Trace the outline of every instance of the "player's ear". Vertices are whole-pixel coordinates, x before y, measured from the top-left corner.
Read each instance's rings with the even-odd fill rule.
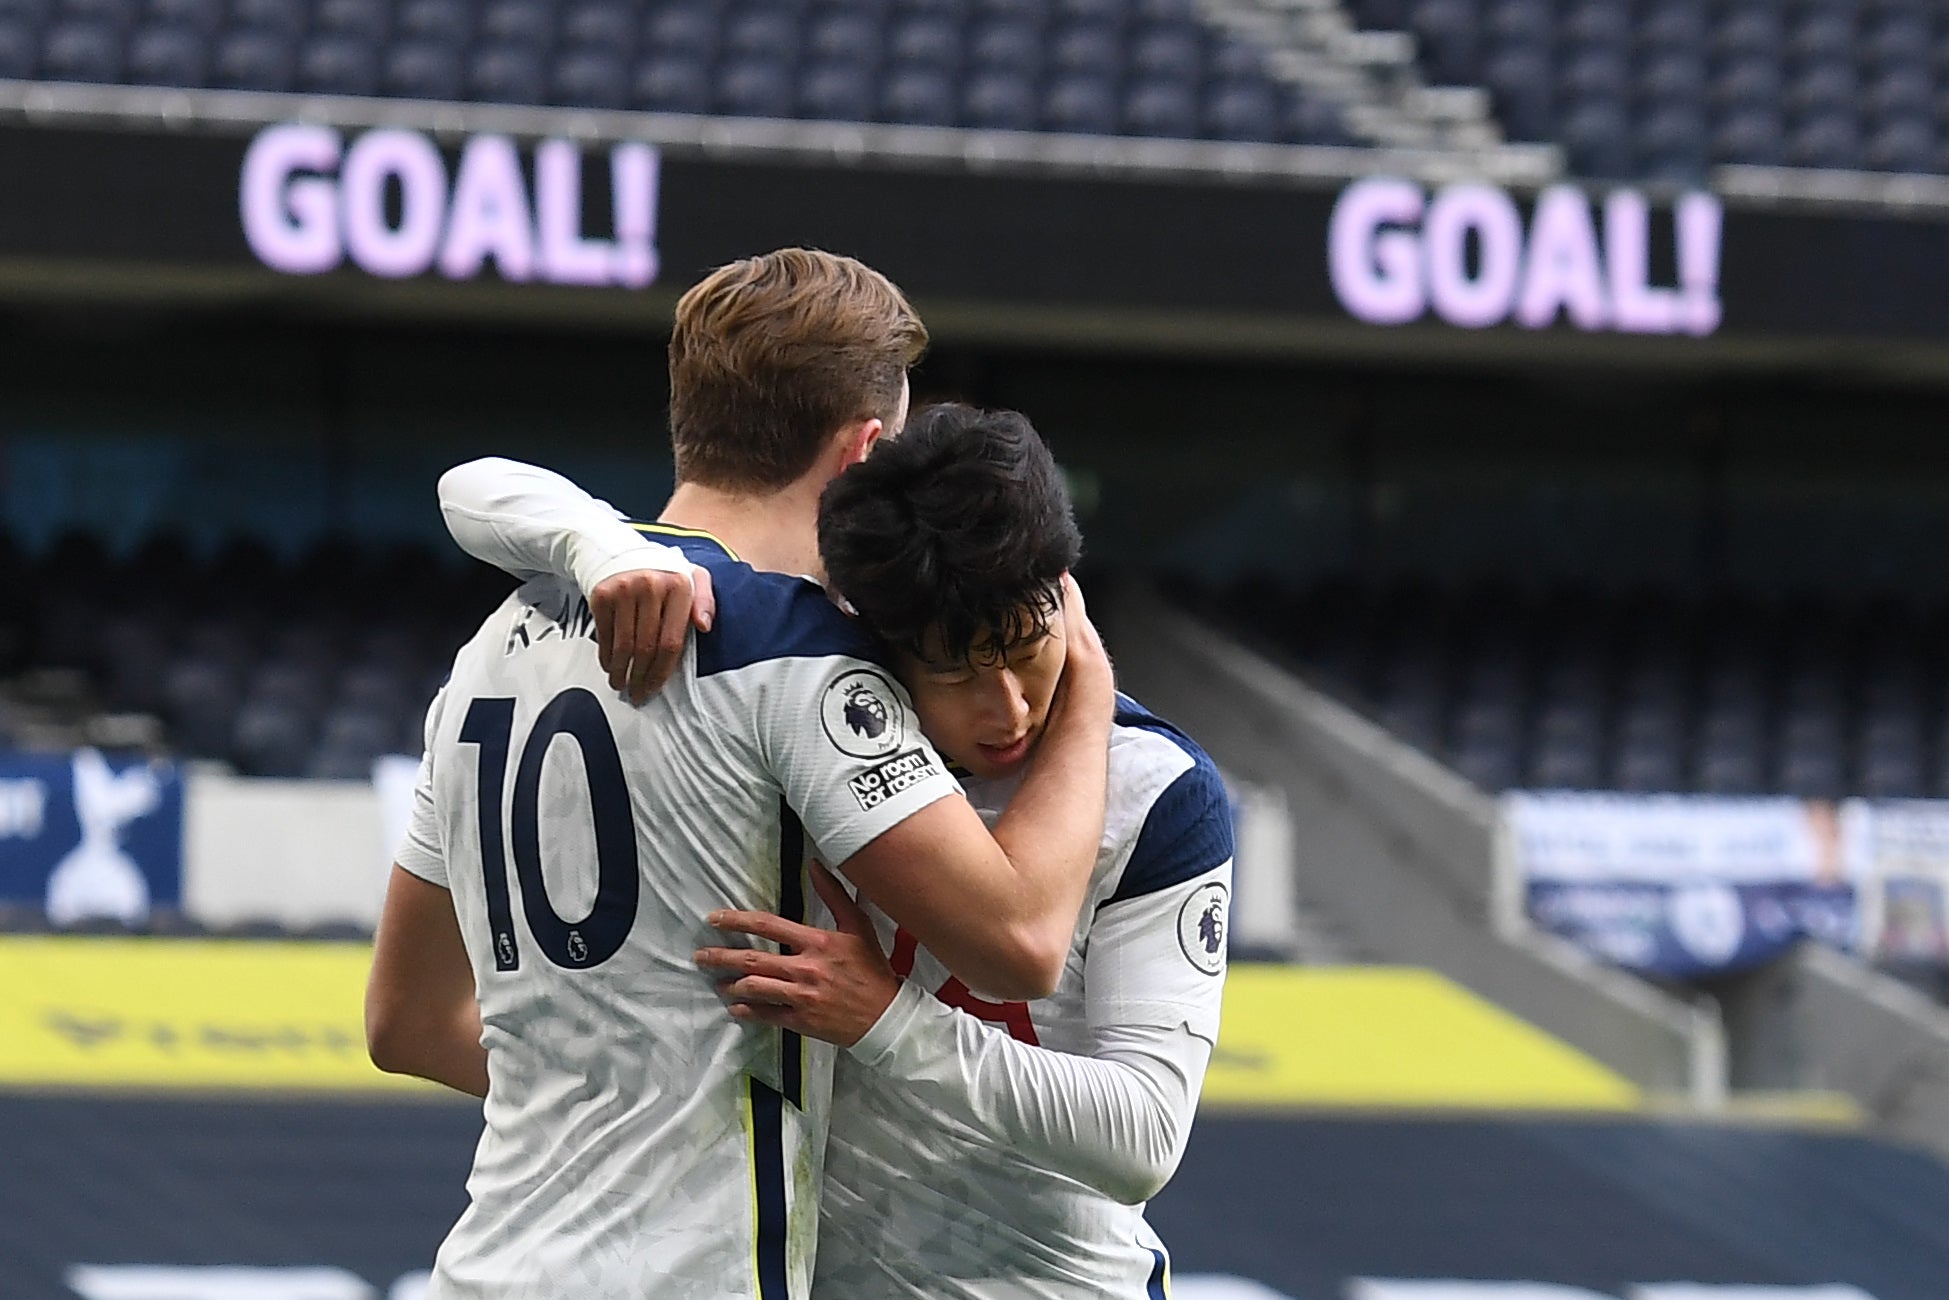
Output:
[[[877,417],[868,419],[852,427],[847,431],[841,470],[864,460],[871,452],[885,432],[885,423]]]

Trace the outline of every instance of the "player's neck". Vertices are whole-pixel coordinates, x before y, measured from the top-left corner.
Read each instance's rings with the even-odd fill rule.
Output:
[[[760,570],[823,578],[823,569],[817,550],[816,522],[819,486],[812,485],[809,476],[778,491],[757,495],[736,494],[692,483],[679,484],[658,519],[673,526],[704,531],[720,540],[745,562]]]

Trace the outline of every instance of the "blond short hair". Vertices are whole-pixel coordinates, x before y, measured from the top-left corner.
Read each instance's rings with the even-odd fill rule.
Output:
[[[927,349],[928,332],[900,290],[884,276],[852,258],[809,249],[788,248],[720,266],[679,300],[669,349],[670,423],[678,481],[734,491],[771,491],[785,486],[807,473],[832,435],[850,422],[878,418],[891,424],[898,413],[905,374]]]

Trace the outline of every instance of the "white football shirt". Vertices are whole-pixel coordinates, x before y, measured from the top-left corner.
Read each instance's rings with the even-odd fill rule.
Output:
[[[1058,1069],[1032,1073],[991,1059],[993,1091],[961,1106],[961,1088],[980,1092],[969,1054],[930,1063],[930,1077],[919,1081],[860,1063],[855,1050],[839,1054],[814,1295],[821,1300],[1087,1300],[1165,1296],[1169,1256],[1137,1205],[1126,1204],[1075,1175],[1076,1168],[1116,1162],[1068,1159],[1071,1174],[1052,1169],[1048,1143],[997,1140],[1004,1132],[1058,1132],[1062,1141],[1136,1141],[1135,1125],[1077,1123],[1048,1090],[1070,1086],[1092,1091],[1074,1111],[1118,1113],[1103,1082]],[[1218,1027],[1225,961],[1233,834],[1229,804],[1215,766],[1183,733],[1124,698],[1113,730],[1105,837],[1061,982],[1051,997],[1027,1003],[995,1003],[968,989],[881,913],[873,913],[898,969],[910,982],[992,1025],[985,1038],[1004,1031],[1021,1042],[1078,1058],[1170,1041],[1165,1031],[1188,1031],[1201,1050],[1175,1058],[1158,1049],[1163,1074],[1177,1078],[1179,1149]],[[970,799],[992,820],[1014,790],[1013,782],[966,781]],[[1011,1110],[1034,1112],[1025,1123],[1003,1117]]]
[[[597,663],[587,603],[568,581],[540,577],[512,594],[462,650],[431,712],[414,820],[398,864],[449,889],[476,978],[491,1084],[465,1212],[439,1251],[430,1294],[436,1300],[799,1300],[809,1289],[832,1070],[831,1050],[782,1031],[736,1023],[691,955],[726,939],[703,919],[721,906],[803,917],[816,902],[803,870],[808,853],[837,864],[917,810],[960,789],[922,735],[906,694],[877,662],[871,642],[810,581],[753,571],[712,540],[689,534],[678,543],[713,575],[719,611],[712,631],[692,638],[679,674],[640,709],[611,691]]]

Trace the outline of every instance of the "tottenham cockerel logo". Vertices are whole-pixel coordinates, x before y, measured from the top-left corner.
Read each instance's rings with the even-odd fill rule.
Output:
[[[822,720],[826,736],[837,749],[849,756],[868,759],[884,757],[899,749],[904,739],[903,714],[894,685],[885,677],[875,671],[860,669],[841,674],[829,684],[822,700]]]

